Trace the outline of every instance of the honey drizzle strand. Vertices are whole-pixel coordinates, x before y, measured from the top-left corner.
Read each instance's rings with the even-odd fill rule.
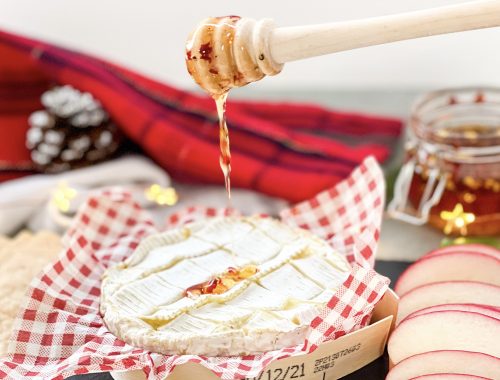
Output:
[[[230,148],[229,133],[226,121],[226,114],[225,116],[226,106],[227,92],[221,95],[213,96],[216,104],[219,121],[219,137],[220,153],[220,157],[219,161],[221,169],[224,175],[225,185],[229,200],[231,195],[230,175],[231,171],[231,159]]]

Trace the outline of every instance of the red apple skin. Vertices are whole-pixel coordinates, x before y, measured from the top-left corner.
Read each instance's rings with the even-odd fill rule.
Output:
[[[469,304],[444,304],[428,307],[414,312],[409,315],[403,320],[401,322],[409,318],[420,315],[438,311],[457,311],[474,312],[482,314],[489,316],[493,318],[500,319],[500,307],[494,307],[489,305],[475,304],[467,303]]]
[[[487,378],[478,376],[464,374],[440,373],[435,373],[437,374],[432,374],[415,377],[409,380],[492,380]]]
[[[419,310],[429,307],[443,304],[470,303],[486,304],[493,307],[500,307],[500,287],[480,282],[472,281],[444,281],[423,285],[413,289],[400,298],[397,320],[397,325],[410,314]]]
[[[403,360],[391,369],[387,375],[386,380],[405,380],[433,373],[438,373],[442,372],[449,373],[468,373],[468,374],[489,379],[500,379],[500,359],[493,356],[476,352],[453,350],[438,350],[414,355]]]
[[[500,250],[491,246],[486,245],[482,244],[464,244],[460,245],[455,245],[443,247],[426,253],[423,257],[427,257],[440,254],[451,252],[468,252],[481,253],[489,255],[500,259]]]
[[[500,259],[487,254],[472,252],[446,252],[423,257],[407,268],[401,275],[395,285],[395,291],[400,297],[417,287],[434,282],[453,281],[479,281],[491,284],[496,286],[500,286]]]

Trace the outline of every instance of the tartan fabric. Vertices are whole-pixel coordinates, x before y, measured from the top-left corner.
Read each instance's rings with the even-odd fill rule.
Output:
[[[119,340],[108,331],[99,313],[100,291],[100,280],[105,269],[129,256],[142,238],[156,231],[146,212],[134,203],[129,195],[114,187],[104,192],[91,196],[78,212],[75,222],[64,238],[65,247],[58,261],[44,270],[31,284],[24,304],[16,321],[8,356],[0,362],[0,377],[12,379],[62,379],[71,375],[95,372],[143,369],[150,380],[163,379],[175,366],[189,361],[200,363],[223,379],[233,379],[256,376],[271,362],[285,357],[314,351],[322,342],[333,339],[365,326],[369,321],[371,312],[388,287],[389,280],[377,274],[367,263],[373,262],[369,256],[364,263],[352,262],[352,271],[325,308],[311,323],[306,344],[257,355],[241,357],[205,357],[190,355],[165,356],[135,348]],[[369,239],[358,241],[359,231],[366,222],[380,222],[381,215],[361,217],[338,212],[338,207],[348,207],[349,203],[341,203],[351,198],[326,197],[320,194],[315,199],[282,212],[282,221],[294,225],[301,220],[308,220],[306,227],[311,227],[321,236],[341,237],[345,240],[353,240],[351,247],[366,245],[368,255],[373,255],[380,225],[365,230],[378,232]],[[383,201],[383,186],[370,186],[371,181],[383,182],[382,174],[374,159],[369,157],[347,181],[353,196],[370,197]],[[187,222],[237,212],[193,207],[169,219],[169,225],[179,225]],[[339,227],[333,231],[314,219],[318,209],[335,210],[329,215],[333,221],[337,219],[349,227],[344,231]],[[369,214],[382,212],[382,208],[370,208]],[[357,184],[360,180],[368,185]]]
[[[123,68],[95,58],[38,41],[24,38],[0,31],[0,141],[0,182],[21,173],[29,173],[31,162],[25,143],[28,115],[40,107],[39,95],[52,84],[70,84],[83,91],[88,91],[101,101],[114,120],[129,138],[139,145],[145,152],[177,179],[220,184],[223,178],[219,167],[218,131],[214,103],[211,99],[182,91],[154,81]],[[248,188],[293,201],[308,199],[320,191],[331,187],[344,178],[370,154],[382,161],[386,159],[399,136],[402,125],[400,120],[342,112],[333,112],[320,107],[300,104],[283,103],[245,102],[230,99],[227,109],[232,152],[232,182],[234,186]]]

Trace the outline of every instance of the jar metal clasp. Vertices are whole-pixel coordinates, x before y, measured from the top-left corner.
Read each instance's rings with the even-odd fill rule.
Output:
[[[410,158],[402,167],[395,182],[394,189],[394,195],[392,200],[388,206],[388,212],[391,217],[409,223],[416,225],[423,225],[428,221],[431,208],[439,203],[445,189],[447,180],[447,176],[441,173],[440,168],[429,168],[427,182],[422,196],[419,203],[418,207],[414,208],[409,205],[409,194],[412,181],[417,165],[417,158]]]

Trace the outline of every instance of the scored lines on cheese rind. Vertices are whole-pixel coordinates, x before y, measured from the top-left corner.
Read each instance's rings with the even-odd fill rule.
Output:
[[[258,310],[253,313],[251,317],[247,320],[243,326],[242,325],[244,331],[247,330],[258,331],[267,330],[290,331],[296,329],[298,326],[291,321],[282,317],[274,315],[271,311],[265,310]]]
[[[111,298],[118,307],[126,308],[131,315],[140,315],[148,312],[158,305],[174,302],[183,296],[183,289],[165,282],[159,277],[150,277],[143,280],[130,283],[118,290]]]
[[[328,288],[334,286],[338,286],[345,281],[346,277],[345,272],[340,272],[337,267],[333,266],[331,262],[324,257],[320,256],[308,255],[310,256],[295,259],[290,261],[290,262],[298,271],[323,288]],[[331,270],[332,266],[335,270]]]
[[[255,229],[243,237],[225,245],[224,248],[229,251],[240,257],[251,260],[256,263],[261,263],[269,260],[276,256],[280,251],[281,246],[262,232],[256,229]],[[257,247],[253,244],[255,241],[259,241],[259,246]]]
[[[234,240],[238,239],[252,231],[255,227],[253,224],[249,223],[246,218],[242,220],[235,218],[215,218],[207,223],[206,222],[204,227],[198,229],[198,230],[192,234],[198,238],[214,244],[221,247]],[[212,234],[217,231],[217,234]]]
[[[290,298],[296,298],[302,300],[309,300],[318,295],[323,290],[322,286],[321,288],[315,283],[295,269],[292,265],[287,263],[280,267],[279,271],[273,271],[258,280],[259,284],[269,290],[273,290]],[[295,281],[289,281],[292,277]]]
[[[219,249],[206,255],[204,255],[197,257],[192,260],[195,264],[203,268],[206,268],[211,271],[211,273],[216,275],[224,273],[229,267],[235,267],[244,266],[250,264],[250,260],[240,260],[233,254],[223,249]]]
[[[168,325],[169,330],[175,333],[185,334],[190,332],[194,333],[198,333],[202,331],[209,334],[217,328],[218,324],[208,320],[200,318],[195,317],[189,314],[185,313],[180,315],[170,322]],[[165,326],[161,326],[157,329],[161,330],[165,328]]]
[[[252,309],[257,309],[261,310],[266,309],[282,309],[286,304],[288,299],[287,295],[275,293],[261,286],[257,283],[251,283],[247,288],[236,297],[233,298],[226,303],[231,306]]]
[[[168,324],[170,319],[174,318],[183,313],[189,312],[210,302],[230,302],[242,294],[249,285],[254,282],[258,285],[259,280],[269,274],[274,272],[279,268],[285,265],[296,256],[304,257],[304,252],[307,247],[306,245],[296,244],[283,247],[282,252],[284,252],[283,256],[277,255],[279,259],[274,264],[269,262],[266,264],[271,264],[269,265],[252,277],[239,283],[227,292],[219,295],[204,295],[198,298],[197,302],[195,302],[189,307],[167,315],[163,315],[159,318],[163,319],[164,324]],[[311,298],[318,296],[321,292],[321,288],[320,291],[313,295]],[[148,316],[142,319],[154,319],[154,316]],[[289,298],[284,300],[284,304],[288,304]],[[308,302],[307,298],[300,301]],[[270,290],[268,295],[273,293]],[[312,303],[316,303],[313,300]]]
[[[279,244],[285,244],[290,243],[298,239],[303,233],[299,230],[295,228],[288,226],[284,227],[283,223],[277,221],[271,218],[258,218],[258,223],[254,224],[255,227]],[[250,223],[254,220],[250,217]],[[272,230],[272,234],[268,232]]]
[[[197,309],[187,312],[191,315],[195,317],[207,319],[219,323],[227,323],[231,322],[235,320],[243,320],[248,318],[253,312],[252,310],[234,307],[232,307],[225,305],[224,306],[218,303],[209,303]]]
[[[143,278],[170,268],[182,260],[204,255],[211,253],[223,247],[225,241],[229,241],[236,236],[242,236],[252,231],[253,225],[244,220],[235,224],[223,218],[215,218],[208,224],[199,222],[188,225],[179,230],[174,230],[148,237],[142,242],[134,253],[125,263],[120,269],[129,269],[133,267],[137,268],[134,278],[127,278],[125,283],[136,279]],[[215,229],[219,231],[220,228],[223,228],[224,233],[217,234],[218,238],[213,241],[204,237],[207,232],[209,233]],[[153,261],[169,257],[169,260],[159,265],[151,265],[148,261]],[[180,255],[177,252],[187,252]],[[239,229],[234,226],[244,227]]]
[[[191,230],[186,227],[175,230],[171,230],[167,232],[158,234],[154,234],[143,239],[131,256],[127,258],[124,262],[118,265],[118,267],[123,269],[128,267],[138,265],[150,253],[151,249],[156,247],[174,244],[185,240],[189,238],[191,234]]]
[[[215,244],[206,242],[193,236],[192,237],[174,244],[166,245],[152,249],[147,257],[140,262],[136,267],[142,268],[146,269],[146,273],[159,271],[174,265],[179,260],[183,260],[212,252],[218,248]],[[170,258],[165,264],[165,257]],[[177,252],[190,252],[181,254]]]
[[[134,292],[141,294],[154,293],[156,284],[161,284],[159,289],[171,289],[160,296],[152,295],[149,303],[140,300],[144,313],[139,317],[154,329],[165,329],[173,322],[180,323],[182,315],[191,315],[192,318],[212,320],[216,314],[204,315],[204,310],[215,309],[222,303],[235,304],[243,311],[237,318],[230,320],[241,325],[251,318],[257,318],[256,313],[258,309],[267,309],[264,315],[272,324],[283,319],[292,324],[309,323],[310,313],[307,309],[317,310],[319,303],[326,302],[331,298],[333,291],[325,288],[337,288],[348,269],[347,262],[335,263],[341,258],[331,257],[331,248],[323,241],[304,231],[286,226],[271,219],[243,218],[237,223],[235,217],[204,222],[202,228],[199,223],[195,223],[169,236],[165,233],[163,238],[149,239],[149,253],[157,249],[158,257],[164,261],[166,255],[176,256],[151,276],[154,280],[149,280],[149,275],[138,280],[145,288]],[[188,287],[208,280],[226,271],[228,266],[241,267],[248,263],[259,264],[259,272],[248,279],[239,282],[225,293],[203,295],[195,299],[186,298],[182,292]],[[281,284],[286,282],[291,275],[299,283],[281,290],[282,294],[276,293],[276,281]],[[316,271],[326,268],[333,275],[314,279]],[[125,293],[120,300],[131,307],[135,300]],[[119,275],[113,272],[105,281],[119,282]],[[139,260],[129,260],[128,265],[135,263],[146,267],[143,257]],[[166,241],[171,246],[163,250],[156,248],[155,244],[165,245]],[[309,263],[310,255],[320,255],[320,262],[313,260]],[[193,241],[194,249],[178,243]],[[181,247],[184,253],[180,255],[171,247]],[[120,271],[129,272],[135,268],[126,266]],[[288,274],[283,275],[279,273],[283,266]],[[253,249],[254,241],[258,241],[259,249]],[[144,257],[144,249],[134,253]],[[215,239],[209,235],[217,231]],[[267,231],[275,228],[272,234]],[[155,258],[149,259],[154,264]],[[299,307],[300,303],[306,304]]]
[[[192,285],[206,281],[214,276],[211,272],[206,270],[206,265],[211,265],[207,262],[217,263],[221,257],[214,257],[212,261],[209,257],[217,253],[224,255],[224,251],[218,250],[204,253],[184,255],[181,259],[171,260],[168,265],[164,265],[165,268],[161,270],[157,267],[158,272],[150,272],[148,276],[139,278],[136,282],[141,283],[147,283],[147,279],[151,276],[155,277],[157,276],[167,283],[180,288],[185,289]],[[268,262],[275,257],[279,256],[280,252],[285,252],[286,256],[270,268],[261,272],[260,276],[283,265],[292,256],[301,253],[296,251],[288,251],[284,248],[275,252],[275,250],[278,246],[269,238],[265,238],[269,244],[265,252],[271,252],[268,254],[259,256],[257,252],[250,250],[246,255],[236,254],[235,252],[242,253],[250,243],[252,239],[258,238],[262,239],[263,236],[260,231],[253,229],[250,233],[245,235],[232,247],[225,247],[224,249],[231,249],[226,253],[239,260],[239,262],[233,262],[234,266],[243,265],[250,262],[257,264],[264,262]],[[148,314],[151,309],[158,307],[168,301],[162,301],[149,304],[149,309],[141,308],[139,314]],[[216,276],[228,269],[227,268],[219,266],[215,272]],[[159,248],[155,248],[150,252],[157,257],[159,256],[154,252],[162,252]],[[125,290],[121,289],[116,293],[120,294]],[[198,251],[203,253],[207,249]],[[182,297],[180,294],[176,300]],[[159,298],[153,298],[155,302]],[[191,236],[192,240],[196,236]],[[201,263],[196,262],[201,259]],[[257,234],[257,236],[251,234],[253,233]],[[188,258],[193,260],[188,261]]]
[[[199,256],[206,255],[218,250],[217,246],[209,245],[209,243],[203,242],[203,245],[193,252],[179,255],[175,252],[180,251],[193,244],[192,238],[172,245],[166,245],[152,250],[153,260],[164,257],[168,257],[168,260],[161,265],[149,267],[145,266],[130,266],[116,269],[122,273],[126,273],[126,276],[115,275],[113,279],[114,282],[119,283],[119,287],[123,286],[133,281],[137,281],[167,270],[173,267],[184,260]]]
[[[301,256],[307,246],[303,244],[295,244],[293,245],[287,245],[283,247],[281,251],[273,260],[266,262],[267,265],[262,266],[261,270],[251,277],[249,279],[239,282],[236,286],[225,293],[217,295],[204,295],[199,297],[200,301],[192,304],[192,309],[203,305],[209,302],[223,302],[238,296],[238,292],[244,290],[251,282],[256,281],[262,277],[286,264],[290,259],[296,256]],[[171,318],[175,318],[176,315],[189,311],[191,309],[188,309],[171,316]],[[168,323],[167,319],[164,323]],[[145,318],[152,318],[149,316]],[[162,305],[156,305],[159,307]]]

